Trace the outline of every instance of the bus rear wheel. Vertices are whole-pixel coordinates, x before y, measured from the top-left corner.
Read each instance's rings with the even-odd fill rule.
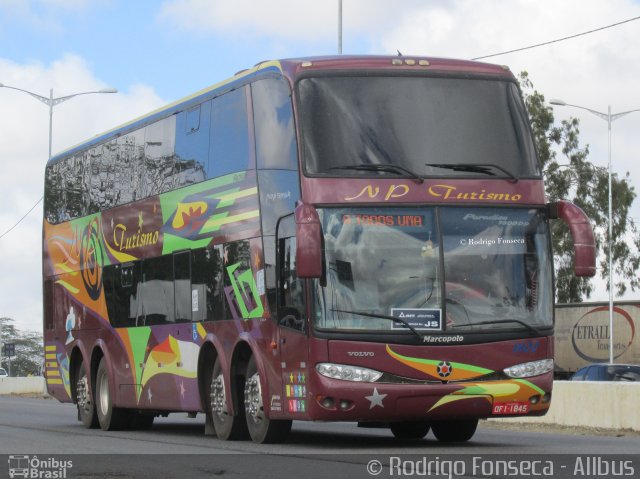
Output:
[[[276,443],[283,442],[289,434],[292,424],[292,420],[273,420],[268,418],[265,413],[259,373],[254,356],[252,356],[248,364],[244,392],[244,399],[245,413],[248,431],[253,441],[257,443]]]
[[[78,411],[78,418],[86,428],[98,428],[98,421],[95,403],[92,397],[89,385],[89,381],[84,363],[82,362],[78,370],[76,388],[76,403]]]
[[[228,389],[226,384],[220,361],[216,358],[213,369],[210,388],[210,399],[209,404],[210,412],[215,432],[218,438],[225,440],[235,440],[247,438],[246,424],[244,418],[244,408],[240,407],[236,407],[237,414],[235,416],[229,413],[227,394]],[[245,383],[239,379],[240,383],[239,389],[243,387]]]
[[[427,435],[430,429],[430,423],[423,421],[408,421],[404,422],[390,423],[390,429],[396,439],[422,439]]]
[[[127,410],[115,407],[110,392],[110,384],[108,372],[106,364],[106,360],[102,358],[98,367],[96,378],[95,399],[96,397],[96,410],[99,424],[102,430],[108,431],[115,430],[122,430],[126,425],[128,415]]]
[[[464,442],[470,440],[473,436],[476,430],[478,423],[478,419],[470,419],[466,420],[438,421],[431,422],[431,427],[436,438],[442,442]]]

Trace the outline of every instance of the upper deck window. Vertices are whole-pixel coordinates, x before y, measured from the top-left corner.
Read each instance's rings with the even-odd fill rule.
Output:
[[[481,78],[414,77],[404,76],[329,76],[302,79],[298,84],[305,169],[306,174],[333,176],[407,176],[403,171],[386,168],[376,172],[365,168],[369,165],[396,165],[424,177],[539,177],[541,173],[536,157],[525,109],[515,83]]]

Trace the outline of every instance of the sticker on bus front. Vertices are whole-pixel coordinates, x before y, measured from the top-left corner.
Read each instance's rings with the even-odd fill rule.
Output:
[[[440,309],[424,309],[402,308],[391,308],[391,316],[398,318],[409,324],[412,327],[417,330],[438,331],[442,331],[443,327],[442,322],[442,315]],[[392,329],[396,330],[407,329],[406,325],[399,321],[392,322]]]

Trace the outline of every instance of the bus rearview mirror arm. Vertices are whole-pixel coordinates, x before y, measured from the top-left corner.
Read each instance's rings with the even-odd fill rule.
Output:
[[[587,216],[581,208],[570,202],[565,200],[560,200],[556,202],[547,204],[550,219],[561,219],[567,224],[573,240],[574,248],[574,275],[581,277],[591,277],[595,275],[596,271],[596,250],[594,232],[591,224]]]

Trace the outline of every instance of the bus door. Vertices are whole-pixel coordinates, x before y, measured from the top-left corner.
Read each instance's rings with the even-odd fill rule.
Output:
[[[278,348],[280,352],[280,365],[283,389],[281,399],[281,408],[283,413],[293,413],[294,417],[299,414],[303,415],[307,412],[308,399],[307,395],[308,379],[308,323],[305,313],[304,280],[297,277],[295,259],[296,242],[295,235],[278,239],[278,262],[279,266],[278,289],[278,312],[277,316],[278,328]],[[278,408],[277,400],[271,397],[272,410],[277,412]],[[284,232],[287,228],[279,230]]]

